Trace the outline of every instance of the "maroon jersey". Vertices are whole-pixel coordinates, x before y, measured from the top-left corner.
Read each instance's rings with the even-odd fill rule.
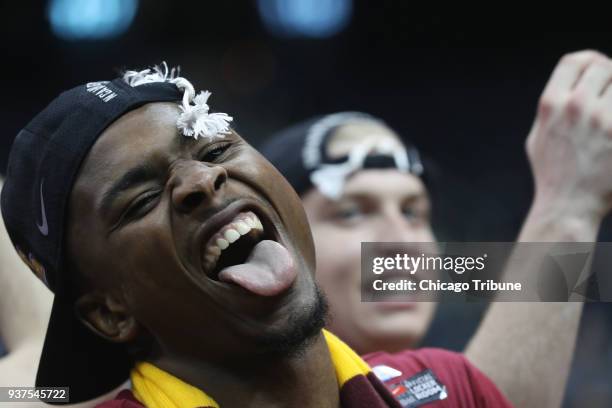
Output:
[[[364,360],[372,367],[372,371],[366,375],[358,375],[347,381],[340,390],[340,399],[343,408],[369,408],[390,407],[394,408],[441,407],[481,408],[486,407],[504,408],[512,406],[491,381],[461,354],[438,349],[427,348],[416,350],[409,350],[394,354],[378,352],[363,356]],[[124,390],[117,395],[115,399],[98,405],[99,408],[143,408],[142,404],[135,399],[130,390]]]

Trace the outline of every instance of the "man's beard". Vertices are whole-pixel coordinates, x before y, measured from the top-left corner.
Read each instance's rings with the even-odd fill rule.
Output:
[[[260,355],[265,355],[269,357],[297,357],[302,354],[313,342],[326,324],[326,320],[328,313],[328,303],[325,296],[316,284],[314,286],[314,299],[308,305],[301,309],[301,313],[295,313],[290,320],[288,325],[280,331],[264,335],[258,338],[258,349],[261,350]]]

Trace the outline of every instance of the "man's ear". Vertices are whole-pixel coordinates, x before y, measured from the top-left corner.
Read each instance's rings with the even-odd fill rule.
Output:
[[[104,294],[88,293],[80,297],[75,304],[76,311],[79,319],[95,333],[104,338],[112,342],[120,343],[129,342],[135,339],[139,331],[139,326],[134,317],[129,314],[126,307],[121,303],[116,301],[109,294]]]

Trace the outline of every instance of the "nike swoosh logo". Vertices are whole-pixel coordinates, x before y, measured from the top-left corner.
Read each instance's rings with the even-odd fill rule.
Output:
[[[46,214],[45,209],[43,194],[43,186],[44,180],[42,180],[40,186],[40,194],[41,210],[42,224],[38,224],[38,222],[37,221],[37,226],[42,235],[47,236],[48,236],[48,226]]]

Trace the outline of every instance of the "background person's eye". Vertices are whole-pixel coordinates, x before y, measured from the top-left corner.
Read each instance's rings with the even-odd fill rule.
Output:
[[[352,206],[350,207],[346,207],[337,209],[333,214],[333,218],[339,221],[345,221],[343,222],[351,221],[355,221],[359,219],[364,216],[364,212],[360,207],[356,206]]]
[[[421,222],[427,222],[429,219],[429,212],[425,209],[418,207],[410,206],[402,209],[402,213],[408,221]]]
[[[402,210],[403,215],[408,219],[413,219],[417,217],[418,216],[417,212],[414,209],[410,207],[407,207]]]
[[[336,215],[338,218],[347,219],[353,218],[358,216],[362,214],[361,213],[358,208],[348,208],[346,209],[342,209],[337,212]]]
[[[225,144],[218,145],[204,153],[200,160],[206,162],[212,162],[216,161],[219,157],[223,155],[224,152],[228,149],[230,145],[229,143],[225,143]]]

